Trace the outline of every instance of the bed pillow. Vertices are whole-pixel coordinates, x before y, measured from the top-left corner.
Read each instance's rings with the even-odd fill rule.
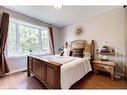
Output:
[[[63,56],[70,56],[70,49],[65,49],[64,48],[63,53],[64,51]]]
[[[83,52],[84,48],[73,48],[73,49],[72,53],[73,51],[72,56],[76,57],[83,58]]]

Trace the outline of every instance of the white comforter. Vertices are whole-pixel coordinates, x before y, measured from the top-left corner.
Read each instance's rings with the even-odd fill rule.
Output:
[[[90,57],[88,56],[83,58],[79,58],[67,56],[63,56],[55,55],[56,56],[52,55],[47,55],[49,56],[41,57],[44,59],[56,62],[64,65],[61,66],[61,88],[64,89],[68,89],[75,83],[79,80],[89,72],[92,70],[91,67],[89,59],[90,61]]]
[[[61,68],[61,88],[64,89],[68,89],[75,83],[79,80],[85,75],[93,69],[91,69],[90,60],[89,62],[90,58],[88,57],[84,57],[86,58],[75,58],[75,60],[74,60],[62,65]]]

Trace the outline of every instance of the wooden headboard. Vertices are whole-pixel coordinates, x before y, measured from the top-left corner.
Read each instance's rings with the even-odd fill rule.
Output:
[[[89,43],[85,40],[75,40],[71,42],[71,49],[76,48],[84,48],[85,53],[86,52],[89,52],[91,55],[91,65],[93,70],[93,65],[92,61],[93,61],[95,57],[95,52],[94,54],[95,50],[95,44],[94,40],[90,40],[92,41]]]

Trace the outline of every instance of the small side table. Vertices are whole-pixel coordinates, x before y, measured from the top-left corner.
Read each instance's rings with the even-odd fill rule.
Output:
[[[110,73],[112,81],[113,80],[115,79],[115,62],[111,61],[107,61],[95,60],[94,62],[93,60],[94,67],[94,71],[96,75],[98,72],[98,70]]]

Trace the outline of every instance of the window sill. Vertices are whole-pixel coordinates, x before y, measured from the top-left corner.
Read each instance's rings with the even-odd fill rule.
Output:
[[[16,56],[6,57],[7,60],[12,59],[24,58],[28,56],[29,55],[19,55],[21,56]],[[32,54],[30,55],[38,56],[42,56],[51,55],[48,53],[44,53],[46,54]]]

